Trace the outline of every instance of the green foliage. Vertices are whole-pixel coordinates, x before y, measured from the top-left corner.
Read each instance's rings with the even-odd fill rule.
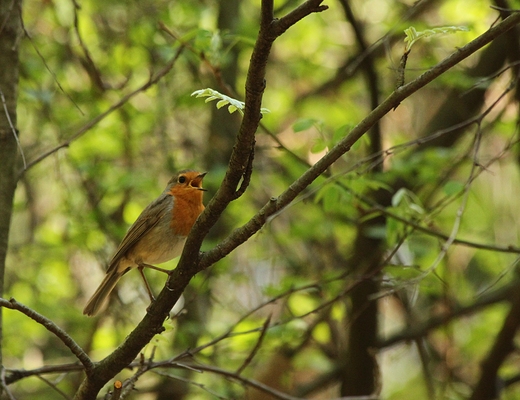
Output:
[[[231,114],[238,110],[241,115],[244,113],[245,103],[220,93],[218,91],[208,88],[205,89],[197,90],[190,95],[194,96],[194,95],[198,98],[203,97],[207,97],[205,101],[207,103],[215,100],[219,100],[216,105],[217,109],[228,106],[228,110],[230,114]],[[265,108],[260,109],[261,114],[265,114],[271,111]]]
[[[246,398],[245,387],[211,371],[198,372],[197,365],[208,365],[234,373],[253,354],[240,377],[258,380],[275,355],[291,354],[281,387],[287,393],[331,376],[347,360],[348,331],[359,314],[351,310],[350,292],[373,277],[376,283],[381,337],[406,330],[460,304],[468,304],[514,280],[517,255],[452,244],[435,271],[425,274],[447,243],[434,233],[450,234],[460,213],[462,218],[455,238],[503,247],[516,246],[520,234],[516,201],[520,196],[520,185],[514,136],[517,121],[510,102],[501,102],[480,123],[482,145],[474,158],[475,129],[450,145],[434,146],[422,129],[442,104],[444,94],[457,89],[463,102],[468,88],[488,89],[485,102],[494,101],[510,71],[479,81],[467,73],[467,67],[448,72],[381,120],[381,153],[373,154],[378,139],[366,134],[288,207],[269,219],[261,231],[216,265],[197,275],[189,284],[180,313],[164,323],[168,330],[143,351],[156,362],[180,356],[179,366],[141,375],[132,394],[136,399],[152,397],[160,381],[179,386],[186,399]],[[148,299],[136,270],[124,275],[108,309],[98,320],[85,318],[80,311],[98,283],[121,238],[143,208],[160,194],[176,169],[208,169],[206,205],[224,177],[225,164],[209,161],[216,152],[229,156],[245,104],[222,93],[236,93],[241,99],[252,46],[258,33],[259,2],[242,1],[240,17],[227,27],[219,26],[218,2],[126,2],[84,0],[76,10],[74,2],[42,2],[30,0],[24,3],[24,25],[28,33],[22,40],[18,119],[20,138],[28,162],[58,145],[65,146],[29,169],[18,184],[12,223],[5,292],[58,323],[98,362],[120,344],[145,314]],[[394,64],[403,50],[390,39],[404,28],[403,3],[377,0],[352,4],[362,25],[371,58],[358,57],[360,46],[338,3],[331,3],[329,11],[303,19],[276,41],[268,65],[263,103],[273,110],[257,135],[253,173],[246,193],[230,205],[203,244],[203,251],[214,247],[288,187],[352,130],[375,106],[367,81],[367,61],[377,74],[379,103],[391,92]],[[477,368],[490,346],[508,308],[500,306],[477,310],[445,328],[432,329],[416,340],[428,345],[430,379],[436,388],[455,398],[467,398],[469,384],[453,381],[463,378],[472,384],[479,377]],[[4,309],[4,367],[22,370],[77,361],[67,348],[40,325],[14,311]],[[488,27],[497,16],[487,3],[451,0],[413,17],[415,26],[405,30],[408,51],[418,40],[453,33],[453,45],[463,45]],[[377,354],[383,376],[383,397],[388,399],[427,398],[427,393],[415,345],[404,341]],[[30,378],[10,387],[17,399],[56,399],[56,391],[40,379]],[[82,130],[88,123],[154,77],[180,52],[170,72],[149,88],[140,92],[90,129]],[[415,46],[418,74],[443,59],[446,48]],[[56,380],[58,389],[73,397],[81,375],[63,374]],[[339,398],[340,381],[299,397]],[[385,262],[373,276],[357,270],[379,252]],[[145,271],[157,296],[168,278],[155,271]],[[218,113],[193,98],[202,98],[229,112]],[[291,1],[275,10],[278,18],[290,10]],[[133,377],[138,368],[122,372],[122,379]],[[446,27],[425,29],[433,19]],[[379,243],[360,253],[358,244]],[[475,164],[478,173],[469,183],[469,174]],[[467,204],[460,210],[464,191],[468,190]],[[439,139],[456,134],[435,132]],[[513,384],[509,389],[515,396],[519,389]],[[514,359],[504,367],[514,370]],[[165,265],[174,269],[176,260]]]
[[[423,30],[425,31],[418,31],[412,26],[404,30],[406,36],[404,40],[406,44],[406,51],[410,51],[411,48],[418,40],[435,36],[450,34],[462,31],[468,31],[469,29],[464,26],[451,26],[439,27]]]

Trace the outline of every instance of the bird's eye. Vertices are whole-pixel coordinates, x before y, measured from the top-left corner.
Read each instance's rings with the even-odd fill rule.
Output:
[[[182,175],[178,178],[178,182],[181,183],[181,184],[186,182],[186,177],[183,175]]]

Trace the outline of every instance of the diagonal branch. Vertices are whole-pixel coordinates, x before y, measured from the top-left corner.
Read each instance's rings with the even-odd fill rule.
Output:
[[[264,91],[266,84],[265,79],[267,62],[274,41],[290,27],[311,13],[323,11],[327,7],[320,5],[323,0],[309,0],[285,16],[277,20],[273,16],[273,0],[262,0],[260,31],[251,56],[250,66],[248,70],[245,87],[245,106],[243,119],[235,143],[226,174],[220,187],[193,228],[185,246],[185,254],[197,254],[203,239],[230,202],[235,199],[236,192],[242,178],[247,175],[248,163],[254,147],[255,135],[261,120],[260,110]],[[191,264],[191,269],[196,269],[196,257]],[[184,263],[180,260],[180,266]]]
[[[94,366],[93,362],[78,344],[62,329],[49,319],[13,299],[7,300],[3,298],[0,298],[0,307],[3,307],[19,311],[43,326],[57,337],[65,344],[84,366],[87,371],[92,370]]]
[[[200,261],[200,268],[204,269],[226,256],[237,247],[246,241],[262,227],[270,217],[279,212],[288,205],[305,189],[339,158],[349,151],[352,145],[358,140],[378,121],[402,101],[490,42],[516,25],[520,23],[520,13],[510,16],[466,45],[460,48],[451,55],[409,83],[397,89],[364,119],[344,138],[279,196],[271,198],[250,221],[234,231],[222,242],[214,248],[203,255]]]
[[[255,134],[260,122],[261,116],[260,112],[265,82],[266,65],[274,40],[292,25],[311,13],[324,10],[319,5],[323,0],[308,0],[300,7],[280,20],[279,24],[274,23],[273,10],[273,0],[262,0],[260,31],[254,47],[246,80],[245,110],[241,126],[234,145],[225,177],[217,192],[195,224],[187,240],[177,268],[171,274],[166,285],[141,322],[127,338],[113,353],[103,360],[92,370],[87,372],[87,377],[82,383],[76,394],[74,399],[94,399],[101,388],[116,374],[131,363],[144,346],[157,334],[164,330],[163,323],[171,309],[193,276],[201,270],[199,262],[199,252],[202,241],[230,202],[233,201],[242,179],[247,177],[248,163],[251,158],[255,140]]]
[[[412,326],[408,326],[401,331],[386,338],[381,338],[376,345],[377,348],[381,349],[390,347],[400,343],[420,339],[426,336],[432,331],[442,326],[446,325],[455,319],[464,316],[470,315],[482,309],[495,304],[509,300],[514,293],[518,293],[519,287],[519,281],[514,282],[487,294],[483,295],[478,299],[469,305],[457,305],[447,312],[440,315],[433,316],[422,322],[416,323]]]
[[[178,59],[185,47],[181,44],[181,45],[171,60],[154,76],[142,85],[133,91],[122,97],[118,102],[114,104],[104,112],[100,114],[88,122],[70,137],[60,144],[37,157],[28,163],[24,171],[19,173],[18,178],[28,169],[37,164],[61,149],[69,146],[74,141],[81,137],[105,118],[126,104],[131,99],[138,94],[148,89],[169,73]]]
[[[259,349],[260,349],[266,334],[270,324],[272,314],[270,314],[263,324],[259,337],[253,348],[248,356],[237,370],[235,375],[240,375],[243,371],[251,362],[257,353]]]

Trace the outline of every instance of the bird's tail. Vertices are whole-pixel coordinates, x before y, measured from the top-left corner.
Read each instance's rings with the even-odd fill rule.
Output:
[[[99,312],[103,305],[105,301],[114,288],[117,283],[123,274],[123,273],[114,270],[106,274],[104,279],[101,283],[96,291],[92,296],[83,310],[83,314],[90,316],[94,316]]]

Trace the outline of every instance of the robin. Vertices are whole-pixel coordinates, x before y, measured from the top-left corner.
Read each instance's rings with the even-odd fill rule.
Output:
[[[196,220],[204,209],[202,180],[206,174],[191,170],[182,170],[170,180],[162,194],[147,206],[128,230],[117,250],[110,262],[105,277],[83,310],[83,314],[90,316],[96,315],[121,277],[132,268],[137,268],[144,280],[148,293],[153,302],[153,296],[143,272],[143,268],[150,268],[167,273],[171,272],[153,265],[166,262],[180,255],[187,237]]]

